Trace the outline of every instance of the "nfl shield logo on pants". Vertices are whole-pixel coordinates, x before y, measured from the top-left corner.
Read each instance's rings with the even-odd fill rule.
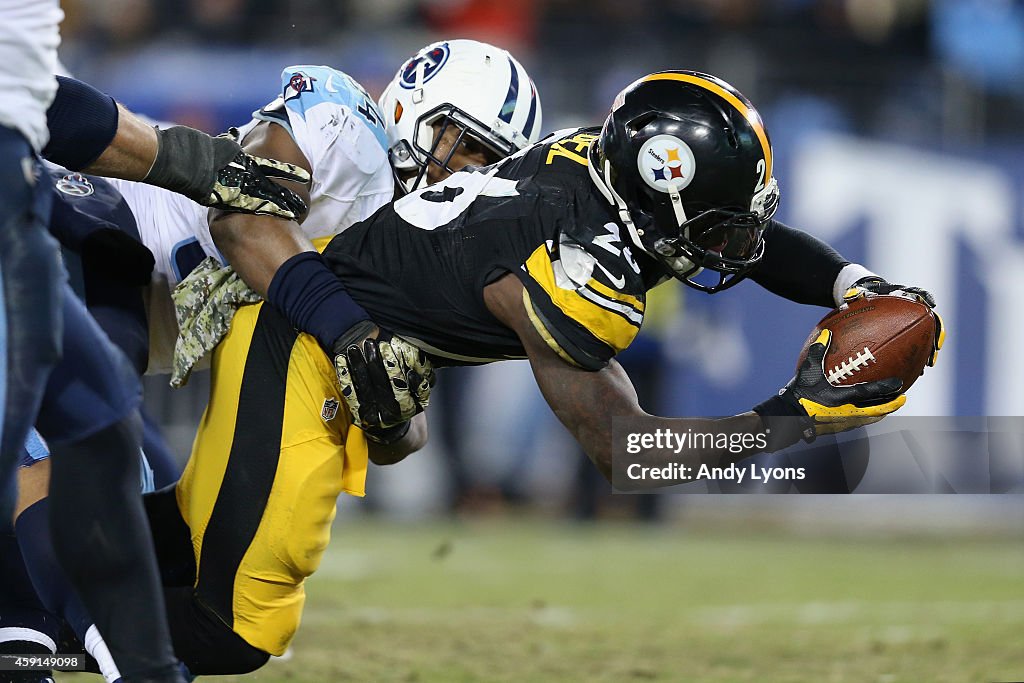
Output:
[[[326,398],[322,406],[321,416],[324,421],[331,421],[336,415],[339,407],[339,403],[336,399],[330,398]]]

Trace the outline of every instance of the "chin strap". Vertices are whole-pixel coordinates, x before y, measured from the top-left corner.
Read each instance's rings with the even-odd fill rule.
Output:
[[[597,169],[597,157],[593,153],[592,147],[588,157],[587,167],[591,179],[599,191],[612,206],[616,208],[620,220],[626,229],[634,245],[647,252],[640,238],[641,233],[636,227],[632,219],[625,201],[612,187],[610,162],[605,158],[603,168],[603,178]]]
[[[687,222],[687,218],[683,206],[680,194],[673,183],[669,183],[668,192],[678,227],[681,228]],[[683,236],[689,238],[686,234]]]
[[[650,253],[641,240],[642,231],[636,228],[625,201],[612,187],[610,162],[605,158],[603,166],[603,175],[597,171],[597,159],[592,147],[588,157],[588,171],[592,181],[602,195],[617,211],[620,220],[625,227],[634,245],[646,253]],[[683,279],[699,273],[702,269],[685,257],[670,258],[659,254],[651,254],[666,264],[678,278]],[[676,219],[680,226],[687,221],[680,195],[674,185],[670,185],[669,190]]]

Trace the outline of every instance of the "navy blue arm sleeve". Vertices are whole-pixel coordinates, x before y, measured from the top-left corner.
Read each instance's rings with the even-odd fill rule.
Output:
[[[339,279],[329,268],[319,253],[310,251],[295,255],[279,267],[268,288],[266,300],[283,314],[297,329],[312,334],[326,351],[331,352],[336,341],[357,324],[369,320],[370,316],[347,292]]]
[[[116,101],[110,96],[81,81],[63,76],[57,76],[58,88],[55,98],[47,112],[47,121],[50,139],[43,151],[43,157],[73,171],[81,170],[93,163],[109,146],[116,134],[119,116]]]
[[[849,262],[826,243],[806,233],[773,220],[765,231],[765,253],[763,259],[751,273],[750,278],[769,291],[794,302],[834,308],[833,286],[839,273]]]

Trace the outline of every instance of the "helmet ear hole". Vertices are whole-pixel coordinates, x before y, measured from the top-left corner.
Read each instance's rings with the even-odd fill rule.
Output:
[[[638,116],[627,122],[626,127],[627,133],[632,137],[636,135],[654,121],[658,118],[658,112],[654,111],[649,111]]]
[[[735,130],[731,127],[727,127],[724,129],[727,139],[728,143],[732,149],[739,149],[740,146],[738,137]]]

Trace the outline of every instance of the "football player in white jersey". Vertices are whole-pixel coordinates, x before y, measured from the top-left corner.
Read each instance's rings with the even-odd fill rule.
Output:
[[[167,372],[177,328],[168,291],[208,255],[228,260],[261,291],[274,288],[275,269],[282,263],[307,281],[297,286],[287,279],[283,303],[298,307],[300,319],[310,306],[294,293],[315,288],[316,266],[323,265],[310,243],[330,236],[367,217],[390,200],[397,183],[400,190],[435,181],[468,164],[485,165],[537,141],[541,125],[540,103],[528,74],[506,51],[479,42],[458,40],[430,45],[405,64],[382,99],[383,112],[356,82],[342,72],[327,67],[295,66],[282,71],[281,96],[260,110],[238,134],[249,152],[275,154],[312,173],[312,186],[293,188],[310,206],[305,221],[285,224],[276,218],[218,216],[211,231],[205,210],[181,197],[149,186],[113,181],[121,196],[111,200],[127,204],[141,239],[155,257],[153,281],[149,289],[150,372]],[[278,584],[281,595],[267,603],[252,595],[252,584],[241,578],[225,586],[206,575],[189,577],[186,589],[168,588],[167,603],[176,652],[195,674],[241,672],[261,666],[269,654],[279,654],[293,635],[301,605],[301,585]],[[253,562],[273,561],[259,548],[266,538],[255,538],[220,515],[204,521],[195,532],[200,548],[206,531],[206,553],[219,552],[220,531],[254,545],[233,575],[274,573],[278,568],[252,567]],[[191,510],[190,494],[179,490],[178,503],[170,490],[171,521],[156,529],[158,547],[173,546],[176,564],[183,549],[194,562],[187,526],[182,537],[161,535],[161,529],[181,530],[181,510]],[[369,448],[414,450],[425,437],[425,429],[387,426]],[[303,558],[319,558],[326,516],[306,527],[295,521],[286,531],[304,547]],[[193,458],[189,472],[198,496],[218,495],[217,475],[230,485],[232,477]],[[23,498],[19,501],[19,537],[25,516],[37,513],[33,496],[45,467],[34,465],[22,469]],[[62,194],[60,202],[70,207],[97,199],[101,182],[70,174],[58,180],[88,195]],[[328,501],[331,508],[342,479],[302,477],[303,486],[326,489],[300,491],[300,500]],[[245,504],[269,521],[260,528],[276,528],[275,504],[251,495]],[[289,572],[300,578],[315,569],[317,562],[304,561]],[[367,406],[378,388],[365,383],[356,387]],[[330,351],[336,342],[329,327],[316,337]],[[115,209],[103,217],[83,208],[102,225],[118,221]],[[381,402],[397,402],[385,376]],[[312,302],[332,313],[331,298]],[[204,554],[204,568],[221,565]],[[297,324],[319,324],[316,314]],[[356,325],[359,342],[367,327]],[[339,332],[351,334],[349,322]],[[348,490],[361,493],[361,484]]]
[[[372,329],[366,312],[342,300],[333,283],[319,288],[327,292],[318,299],[313,296],[328,271],[322,270],[314,246],[373,214],[398,191],[404,193],[427,182],[437,182],[458,167],[489,164],[538,140],[543,117],[535,86],[522,65],[504,50],[472,40],[451,40],[428,45],[404,64],[381,98],[379,107],[358,83],[342,72],[325,66],[292,66],[281,71],[281,93],[238,132],[246,150],[254,154],[272,154],[312,173],[311,186],[290,185],[308,203],[309,211],[302,220],[285,222],[268,216],[220,214],[208,223],[207,212],[189,201],[149,186],[115,181],[137,218],[143,243],[153,252],[156,262],[150,297],[151,355],[149,372],[168,372],[177,326],[167,293],[207,255],[229,262],[249,286],[283,311],[296,327],[314,334],[328,352],[338,346],[338,338],[359,339]],[[381,424],[367,413],[367,425]]]

